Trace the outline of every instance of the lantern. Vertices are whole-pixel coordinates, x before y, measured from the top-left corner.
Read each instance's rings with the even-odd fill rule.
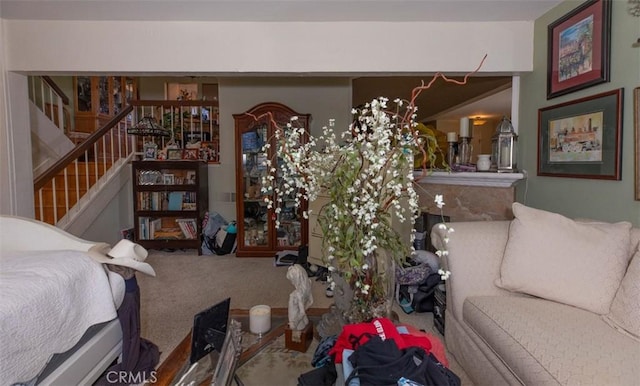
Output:
[[[505,116],[504,116],[498,126],[495,133],[492,138],[492,166],[499,172],[512,172],[516,171],[517,145],[517,135],[510,120]]]

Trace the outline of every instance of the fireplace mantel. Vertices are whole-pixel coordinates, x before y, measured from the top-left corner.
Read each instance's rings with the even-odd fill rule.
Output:
[[[425,176],[421,170],[414,172],[414,178],[420,187],[417,191],[419,198],[419,206],[423,212],[432,213],[440,213],[434,202],[434,197],[442,194],[445,204],[442,211],[445,216],[449,216],[451,221],[511,220],[513,216],[511,208],[512,204],[515,200],[515,190],[518,183],[526,179],[526,173],[469,172],[429,171]]]
[[[519,182],[525,179],[524,173],[508,173],[486,172],[455,172],[439,171],[427,172],[426,177],[422,171],[414,171],[414,178],[418,183],[435,184],[458,185],[470,186],[493,187],[505,188],[512,187]]]

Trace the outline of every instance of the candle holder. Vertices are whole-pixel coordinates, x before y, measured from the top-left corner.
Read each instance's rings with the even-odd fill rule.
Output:
[[[250,326],[250,332],[254,334],[258,335],[258,339],[261,339],[264,333],[268,332],[271,328],[271,308],[267,305],[258,305],[252,307],[249,312]]]
[[[447,163],[450,168],[454,167],[456,154],[457,146],[457,141],[451,141],[449,142],[448,142]]]
[[[461,140],[459,146],[459,163],[463,165],[467,165],[471,163],[471,158],[472,148],[470,142],[471,137],[461,137]]]

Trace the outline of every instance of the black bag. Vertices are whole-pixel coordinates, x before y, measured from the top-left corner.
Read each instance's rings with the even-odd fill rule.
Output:
[[[411,307],[402,307],[405,312],[411,313],[407,310],[419,312],[432,312],[434,308],[434,304],[435,300],[434,296],[437,285],[441,283],[441,275],[432,271],[423,282],[417,285],[400,285],[399,288],[398,300],[401,305],[408,301]]]
[[[217,232],[211,237],[204,235],[203,240],[207,247],[217,255],[225,255],[233,252],[236,240],[237,233],[232,233],[226,232],[223,228],[219,228]],[[223,241],[219,242],[221,238]]]

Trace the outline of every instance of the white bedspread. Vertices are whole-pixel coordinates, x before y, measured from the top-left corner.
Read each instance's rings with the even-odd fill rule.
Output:
[[[102,265],[92,260],[85,252],[73,251],[55,251],[51,252],[18,252],[6,253],[0,257],[0,386],[30,380],[40,372],[52,354],[65,352],[77,343],[87,328],[95,324],[111,320],[117,317],[114,295],[122,291],[122,289],[112,292],[110,281]]]

